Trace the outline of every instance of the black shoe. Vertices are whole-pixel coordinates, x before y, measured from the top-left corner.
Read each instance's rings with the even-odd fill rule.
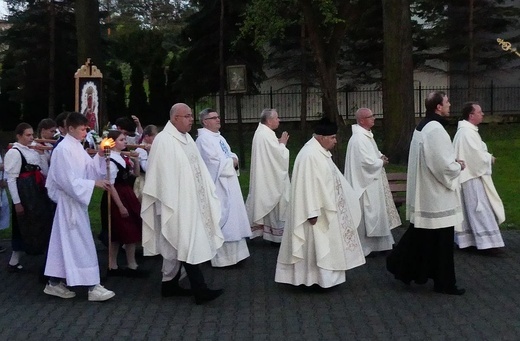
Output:
[[[215,299],[223,294],[223,290],[221,289],[214,290],[208,289],[203,289],[196,292],[195,293],[195,301],[197,305],[200,305],[211,301]]]
[[[2,253],[6,251],[6,248],[2,246],[0,246],[0,253]]]
[[[170,281],[162,282],[161,291],[161,296],[163,297],[184,296],[184,297],[193,295],[192,290],[188,289],[185,289],[179,286],[178,282],[172,280]]]
[[[107,276],[112,277],[123,277],[125,276],[124,271],[123,269],[119,268],[115,269],[108,269],[107,274]]]
[[[454,287],[449,289],[445,289],[435,288],[434,286],[434,291],[438,293],[446,294],[451,295],[463,295],[466,291],[466,290],[462,288],[457,288],[456,286]]]
[[[149,276],[149,271],[137,269],[135,269],[126,268],[122,270],[123,274],[124,277],[137,278],[145,278]]]
[[[394,275],[394,278],[403,282],[405,285],[410,286],[411,282],[411,279],[405,278],[404,276],[398,275]]]

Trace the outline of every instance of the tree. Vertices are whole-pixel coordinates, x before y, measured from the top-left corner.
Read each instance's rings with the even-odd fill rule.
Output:
[[[78,44],[77,47],[77,66],[82,65],[86,62],[87,58],[91,58],[92,62],[101,70],[103,70],[103,62],[101,50],[101,40],[100,17],[98,0],[75,0],[76,31]]]
[[[113,123],[119,117],[127,115],[126,98],[126,91],[121,70],[119,68],[115,63],[109,63],[105,68],[103,75],[104,87],[104,94],[107,100],[106,101],[107,115],[108,121]]]
[[[130,92],[129,97],[129,113],[136,116],[140,117],[144,114],[148,113],[148,107],[147,96],[145,92],[144,85],[144,78],[142,68],[137,64],[131,64],[132,69],[131,80]]]
[[[169,107],[166,95],[166,83],[165,68],[163,64],[164,58],[156,58],[156,59],[151,67],[149,82],[149,110],[150,112],[147,118],[150,121],[147,123],[161,122],[163,118],[170,108]]]
[[[8,52],[3,59],[2,66],[0,89],[1,89],[0,96],[0,106],[2,115],[1,116],[0,127],[3,130],[10,131],[14,130],[17,124],[20,123],[21,109],[20,103],[12,100],[10,94],[14,91],[16,91],[16,83],[8,74],[14,67],[16,63],[13,52]]]
[[[252,0],[247,10],[242,30],[243,37],[252,39],[254,46],[262,52],[274,37],[283,37],[286,28],[296,22],[300,22],[305,26],[309,43],[316,66],[320,88],[322,92],[322,106],[324,114],[333,122],[337,122],[340,129],[338,136],[338,142],[332,156],[340,169],[343,167],[344,157],[339,149],[346,135],[346,127],[343,119],[339,112],[337,103],[338,67],[339,52],[349,24],[349,18],[359,15],[354,5],[358,2],[342,0]]]
[[[1,82],[5,83],[9,97],[8,101],[18,103],[21,110],[18,120],[24,120],[35,126],[44,117],[52,117],[66,106],[70,111],[74,106],[74,98],[73,75],[76,70],[75,38],[74,17],[70,1],[55,2],[50,8],[48,1],[9,1],[8,5],[10,10],[9,21],[12,25],[10,29],[3,32],[1,38],[7,47],[6,55],[12,55],[11,63],[5,63]],[[51,36],[49,30],[50,22],[55,26],[55,34]],[[52,10],[56,11],[54,23]]]
[[[507,34],[507,40],[514,44],[519,44],[520,38],[518,31],[520,27],[520,8],[507,0],[451,0],[444,2],[440,2],[429,0],[414,0],[412,11],[413,17],[419,19],[422,23],[421,28],[423,32],[420,43],[415,46],[423,51],[416,54],[416,60],[437,60],[449,63],[449,70],[432,69],[449,73],[451,85],[460,87],[462,86],[472,88],[479,85],[484,79],[487,71],[502,68],[515,56],[503,53],[497,47],[496,38]]]
[[[181,34],[182,49],[178,63],[178,70],[180,70],[180,76],[174,84],[175,91],[182,93],[182,97],[187,98],[191,102],[209,94],[218,92],[220,79],[219,66],[219,57],[220,0],[211,0],[207,1],[194,1],[199,11],[195,12],[186,19],[186,25]],[[233,45],[240,33],[237,25],[240,21],[245,8],[244,2],[239,0],[225,1],[226,6],[224,26],[224,65],[239,64],[246,64],[249,90],[254,91],[256,86],[264,76],[262,68],[262,57],[257,51],[253,50],[247,42],[237,42]]]
[[[409,0],[382,0],[383,7],[384,45],[383,97],[384,123],[385,138],[384,149],[387,155],[394,163],[405,162],[407,159],[411,135],[414,125],[413,73],[412,46],[412,32]]]

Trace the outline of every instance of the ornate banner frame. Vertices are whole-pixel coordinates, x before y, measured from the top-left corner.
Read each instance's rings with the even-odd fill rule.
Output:
[[[102,84],[103,76],[100,70],[96,66],[91,63],[91,59],[89,57],[85,64],[80,67],[76,72],[74,76],[75,80],[75,111],[87,116],[89,128],[99,133],[104,121],[104,117],[102,101],[103,100],[102,91]]]

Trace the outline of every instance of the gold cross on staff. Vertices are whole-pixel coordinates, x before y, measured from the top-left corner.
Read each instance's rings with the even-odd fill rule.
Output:
[[[511,43],[503,40],[504,39],[498,38],[497,37],[497,41],[498,43],[504,51],[507,51],[515,54],[520,57],[520,51],[519,53],[516,47],[512,47]]]

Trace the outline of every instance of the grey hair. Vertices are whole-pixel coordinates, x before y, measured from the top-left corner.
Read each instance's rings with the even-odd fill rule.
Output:
[[[142,136],[153,136],[157,134],[158,133],[158,129],[157,126],[153,125],[147,125],[143,130]]]
[[[368,108],[359,108],[355,113],[355,117],[357,121],[359,121],[361,117],[361,114],[364,112],[371,112],[369,113],[373,114],[371,110]]]
[[[215,112],[217,111],[211,108],[204,108],[199,114],[199,121],[202,126],[203,119],[204,120],[210,113]]]
[[[267,108],[262,110],[260,117],[260,121],[263,125],[264,124],[266,123],[268,119],[272,118],[274,112],[275,114],[276,110],[277,109],[271,108]]]

